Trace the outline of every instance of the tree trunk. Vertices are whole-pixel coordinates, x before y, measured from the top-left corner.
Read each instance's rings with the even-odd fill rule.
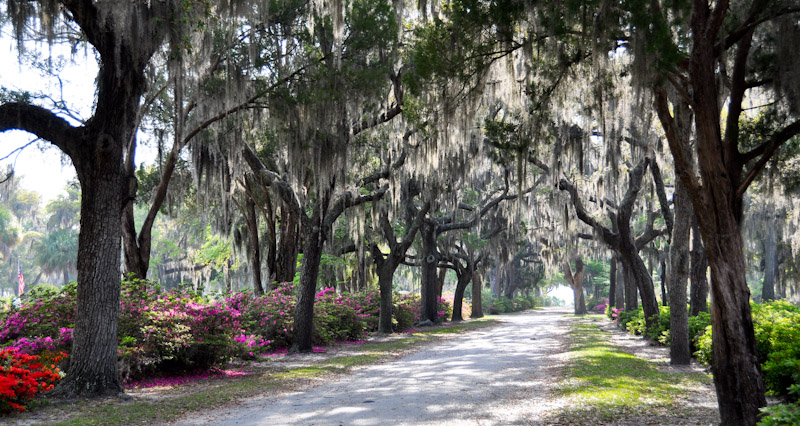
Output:
[[[617,269],[616,260],[612,257],[610,261],[609,274],[609,299],[608,306],[615,306],[616,300],[617,278],[616,280]]]
[[[452,321],[462,321],[463,319],[462,313],[463,303],[463,297],[467,286],[472,280],[474,269],[473,263],[468,261],[466,268],[461,268],[457,269],[457,274],[458,276],[456,288],[454,294],[453,304]]]
[[[69,283],[69,272],[67,268],[66,268],[62,271],[63,273],[63,286],[67,286]]]
[[[674,201],[675,219],[669,252],[670,263],[669,286],[670,308],[670,351],[671,365],[689,365],[691,358],[689,339],[687,300],[686,290],[689,273],[689,243],[690,219],[693,213],[688,195],[684,186],[678,182],[675,193]]]
[[[264,294],[264,289],[262,285],[261,268],[261,256],[259,240],[259,234],[258,217],[255,210],[255,203],[250,194],[246,194],[245,219],[249,233],[250,257],[251,264],[254,294],[257,296]]]
[[[568,262],[566,259],[563,265],[565,278],[570,285],[573,291],[574,307],[574,315],[583,315],[587,314],[583,289],[584,263],[580,257],[575,260],[575,270],[574,275]]]
[[[766,406],[765,391],[755,344],[755,339],[749,300],[750,293],[745,278],[746,268],[740,235],[734,225],[727,237],[717,236],[715,243],[706,246],[711,266],[711,289],[713,306],[711,310],[713,359],[712,368],[723,424],[755,424],[762,406]]]
[[[289,353],[311,352],[313,347],[313,313],[317,280],[322,253],[326,235],[322,226],[316,225],[314,231],[305,235],[305,243],[303,253],[303,263],[300,275],[299,287],[296,291],[296,301],[294,319],[293,341]]]
[[[392,333],[392,317],[393,305],[392,294],[393,276],[397,266],[393,264],[390,257],[384,261],[378,268],[378,280],[380,295],[380,305],[378,329],[378,333]]]
[[[280,210],[281,214],[280,227],[280,239],[276,256],[276,264],[275,279],[278,283],[289,282],[293,282],[296,271],[298,252],[301,241],[298,240],[299,234],[299,224],[300,218],[295,214],[293,214],[291,209],[282,204]]]
[[[702,312],[708,312],[708,304],[707,302],[709,289],[707,277],[708,263],[697,222],[696,216],[693,213],[692,222],[692,239],[691,262],[691,279],[690,290],[691,294],[690,305],[690,316],[695,316]]]
[[[265,244],[267,248],[266,262],[268,273],[266,287],[262,280],[262,288],[265,290],[274,290],[277,286],[277,240],[275,220],[275,214],[268,186],[264,187],[265,203],[265,209],[264,216],[265,226],[267,233],[267,240]]]
[[[614,304],[615,308],[620,309],[625,309],[626,293],[627,289],[626,282],[627,282],[624,274],[624,267],[617,267],[617,283],[615,295],[616,303]],[[613,262],[621,266],[619,259],[615,256]]]
[[[658,305],[655,295],[652,278],[644,263],[637,253],[623,252],[622,255],[623,259],[629,263],[631,276],[641,296],[642,307],[644,312],[647,328],[650,329],[659,313]]]
[[[633,273],[632,268],[626,261],[621,259],[623,267],[623,271],[625,287],[625,311],[629,312],[637,310],[639,305],[638,300],[638,291]]]
[[[437,300],[441,298],[443,293],[443,289],[445,282],[447,270],[447,268],[441,267],[440,267],[438,272],[437,283]]]
[[[425,321],[438,322],[437,275],[438,254],[436,248],[436,225],[427,220],[422,226],[420,230],[422,238],[422,266],[421,289],[421,308],[420,321]]]
[[[479,318],[483,317],[482,300],[482,287],[481,278],[480,274],[476,271],[474,271],[472,281],[472,301],[471,318]]]
[[[667,272],[665,260],[661,260],[661,267],[660,278],[661,278],[662,304],[664,306],[668,306],[671,304],[668,293],[669,293],[668,284],[669,277]]]
[[[109,134],[95,135],[97,143],[94,152],[81,152],[82,156],[74,156],[73,160],[81,185],[81,212],[77,267],[78,279],[76,314],[70,363],[65,377],[52,393],[58,396],[91,396],[116,395],[123,392],[117,372],[117,333],[120,293],[120,260],[122,195],[125,181],[123,174],[121,144],[115,142]],[[116,134],[116,141],[124,140],[130,133]],[[89,144],[95,141],[85,141]]]

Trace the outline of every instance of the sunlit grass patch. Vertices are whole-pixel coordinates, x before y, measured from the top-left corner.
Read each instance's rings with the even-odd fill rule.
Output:
[[[157,424],[175,420],[188,412],[220,406],[232,401],[255,395],[280,386],[280,383],[266,374],[253,374],[253,375],[209,382],[206,386],[195,387],[174,396],[168,395],[156,400],[143,399],[113,404],[103,405],[91,400],[76,400],[61,408],[69,411],[70,419],[49,424],[64,426],[71,425],[104,425]]]
[[[626,353],[608,341],[609,333],[601,330],[597,324],[577,323],[572,326],[569,338],[570,357],[565,367],[565,379],[556,389],[556,393],[568,401],[567,407],[555,414],[559,421],[571,424],[588,424],[618,420],[633,416],[660,416],[665,412],[679,408],[678,404],[698,382],[708,383],[708,376],[692,373],[676,373],[659,371],[655,363]]]

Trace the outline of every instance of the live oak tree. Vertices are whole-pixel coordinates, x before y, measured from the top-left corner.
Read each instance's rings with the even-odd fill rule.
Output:
[[[73,125],[49,110],[23,100],[6,100],[0,106],[0,131],[15,129],[25,130],[55,145],[71,159],[81,185],[81,231],[79,236],[77,268],[79,285],[73,347],[67,376],[60,383],[53,394],[89,396],[122,393],[117,372],[117,325],[119,308],[121,213],[125,194],[131,178],[124,173],[123,161],[126,150],[133,140],[141,96],[146,89],[145,69],[151,58],[166,40],[168,29],[157,21],[180,14],[181,8],[176,2],[134,3],[100,3],[78,0],[37,2],[7,1],[6,17],[13,18],[17,38],[22,42],[29,29],[36,28],[53,40],[56,30],[80,28],[82,37],[96,50],[100,59],[100,68],[97,78],[96,104],[92,117],[80,125]]]
[[[711,271],[713,363],[712,367],[723,424],[754,425],[766,400],[757,357],[750,306],[750,294],[746,281],[741,226],[745,192],[782,144],[800,132],[800,122],[797,118],[797,92],[793,73],[795,56],[782,53],[798,42],[797,12],[800,5],[794,1],[744,1],[738,2],[697,0],[662,10],[657,4],[642,10],[653,24],[650,31],[640,28],[631,32],[644,38],[649,36],[656,51],[663,52],[656,60],[658,67],[653,83],[656,109],[667,136],[675,163],[675,169],[688,193],[697,217]],[[783,95],[780,101],[764,108],[777,110],[784,119],[762,136],[757,146],[742,151],[740,121],[743,116],[746,97],[757,90],[774,90]],[[666,87],[674,88],[691,108],[697,140],[696,145],[700,178],[696,176],[686,153],[690,150],[689,141],[678,134]],[[675,43],[672,34],[684,36],[686,43]],[[774,60],[763,61],[765,54],[775,54]],[[727,105],[726,111],[721,106],[724,99]]]
[[[166,46],[168,50],[185,48],[184,36],[198,29],[197,25],[212,16],[220,18],[239,5],[240,1],[217,5],[202,0],[143,2],[97,2],[86,0],[44,0],[36,2],[8,0],[1,22],[11,21],[20,47],[25,48],[24,38],[33,35],[54,44],[59,41],[58,36],[66,34],[70,39],[84,41],[96,52],[99,62],[94,109],[91,118],[77,125],[23,97],[2,100],[0,107],[0,131],[19,129],[32,133],[57,147],[72,160],[81,186],[81,228],[78,245],[77,275],[79,284],[73,348],[67,375],[53,393],[65,396],[81,395],[90,396],[116,394],[122,391],[116,369],[117,324],[119,307],[121,222],[123,209],[135,186],[135,178],[126,167],[135,150],[136,130],[140,119],[142,95],[147,91],[147,69],[156,53]]]

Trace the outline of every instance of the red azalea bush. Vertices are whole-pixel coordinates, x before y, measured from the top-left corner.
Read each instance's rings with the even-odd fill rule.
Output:
[[[39,393],[51,390],[61,378],[57,364],[67,355],[62,352],[46,352],[37,356],[21,353],[15,349],[5,348],[0,351],[0,414],[5,415],[12,411],[25,411],[25,404]]]

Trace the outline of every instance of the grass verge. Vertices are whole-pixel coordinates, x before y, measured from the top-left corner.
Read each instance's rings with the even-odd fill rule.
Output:
[[[494,318],[489,317],[441,327],[431,327],[389,340],[368,342],[341,351],[329,358],[298,367],[281,369],[252,367],[250,375],[239,377],[212,379],[187,385],[176,386],[160,391],[157,397],[141,397],[126,401],[116,399],[102,400],[80,400],[52,403],[42,401],[41,413],[37,413],[36,423],[64,426],[87,425],[110,425],[161,424],[175,420],[190,412],[214,408],[250,397],[265,394],[293,390],[312,380],[347,372],[353,368],[390,360],[402,352],[432,341],[443,335],[451,335],[495,325],[500,322]],[[17,418],[24,420],[26,413]]]
[[[692,417],[692,413],[682,404],[692,391],[711,382],[710,376],[693,372],[670,372],[660,371],[655,363],[626,353],[609,341],[609,333],[600,329],[599,325],[581,322],[572,326],[568,343],[570,356],[565,366],[565,379],[556,389],[556,395],[566,400],[565,407],[554,414],[553,422],[574,425],[614,423],[624,420],[651,418],[671,419]]]

